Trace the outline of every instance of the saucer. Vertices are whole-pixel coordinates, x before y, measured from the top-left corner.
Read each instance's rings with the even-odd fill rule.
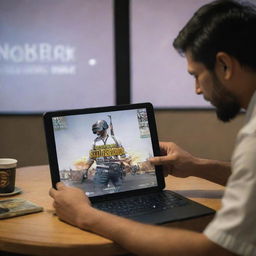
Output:
[[[21,189],[17,187],[15,187],[14,191],[9,193],[0,193],[0,197],[3,197],[10,196],[18,194],[22,192],[22,189]]]

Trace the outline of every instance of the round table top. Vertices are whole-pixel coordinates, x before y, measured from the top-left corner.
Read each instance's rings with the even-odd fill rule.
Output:
[[[15,198],[22,198],[30,201],[44,208],[44,212],[35,213],[7,219],[0,220],[0,251],[4,251],[36,255],[63,255],[61,256],[70,255],[118,255],[127,253],[127,251],[108,239],[72,226],[59,220],[55,214],[52,205],[52,200],[48,193],[51,186],[51,182],[49,166],[46,165],[42,166],[35,166],[18,168],[16,174],[16,186],[22,189],[22,193],[18,194],[14,196],[2,197],[0,199]],[[214,183],[193,177],[183,179],[170,176],[166,180],[166,188],[177,192],[196,201],[216,210],[220,208],[220,201],[223,191],[223,187]],[[191,220],[165,224],[171,226],[186,228],[194,230],[201,231],[212,217],[207,216]]]

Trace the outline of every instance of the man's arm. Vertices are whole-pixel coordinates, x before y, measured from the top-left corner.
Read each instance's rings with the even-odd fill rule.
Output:
[[[195,176],[207,179],[214,182],[222,185],[226,185],[227,180],[231,173],[230,163],[228,162],[206,159],[196,157],[185,151],[174,143],[170,142],[160,142],[160,148],[162,156],[151,158],[150,161],[153,165],[163,165],[164,169],[165,177],[169,174],[179,177]]]
[[[224,256],[233,255],[232,253],[210,241],[206,236],[200,233],[178,229],[143,224],[107,213],[96,209],[90,206],[89,200],[85,195],[83,191],[77,188],[67,187],[62,183],[57,183],[57,190],[53,189],[50,190],[50,194],[54,200],[54,205],[57,214],[62,220],[78,227],[82,229],[91,231],[101,235],[114,241],[129,251],[138,255],[176,255],[180,256],[195,255],[213,255]]]
[[[87,161],[85,165],[85,169],[87,169],[87,170],[91,167],[94,162],[95,161],[91,159]]]

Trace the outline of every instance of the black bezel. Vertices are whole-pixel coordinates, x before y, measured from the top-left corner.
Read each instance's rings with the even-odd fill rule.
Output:
[[[56,146],[54,137],[54,133],[52,119],[54,117],[85,114],[113,111],[128,110],[133,109],[146,108],[148,117],[149,126],[150,130],[154,156],[159,156],[160,154],[159,142],[158,140],[156,124],[153,107],[151,103],[139,103],[135,104],[112,106],[102,107],[96,108],[76,109],[68,110],[64,110],[49,112],[44,113],[43,117],[48,154],[51,175],[52,185],[56,189],[56,183],[60,181],[59,170],[57,158]],[[106,200],[114,197],[118,197],[122,194],[130,195],[152,191],[162,190],[165,186],[164,178],[161,166],[156,166],[156,174],[158,186],[152,188],[141,189],[116,193],[91,197],[89,198],[93,201],[101,200],[102,199]]]

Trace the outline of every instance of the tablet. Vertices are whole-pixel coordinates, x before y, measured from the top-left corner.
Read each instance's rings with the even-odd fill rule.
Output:
[[[165,186],[162,170],[160,166],[155,167],[151,165],[148,159],[152,157],[160,154],[159,144],[158,139],[153,107],[151,103],[134,104],[84,109],[67,110],[48,112],[43,115],[52,183],[54,188],[57,182],[61,181],[70,186],[74,186],[83,189],[90,198],[94,198],[113,195],[142,193],[146,191],[151,191],[162,190]]]

